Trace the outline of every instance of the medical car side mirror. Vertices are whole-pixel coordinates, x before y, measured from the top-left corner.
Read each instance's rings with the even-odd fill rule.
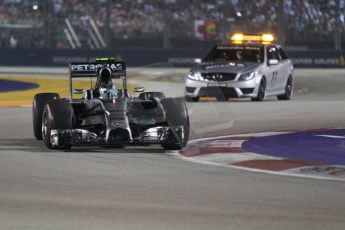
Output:
[[[277,65],[279,61],[276,59],[269,59],[268,64],[271,65]]]
[[[198,64],[202,63],[202,59],[200,58],[195,58],[194,61],[194,63]]]

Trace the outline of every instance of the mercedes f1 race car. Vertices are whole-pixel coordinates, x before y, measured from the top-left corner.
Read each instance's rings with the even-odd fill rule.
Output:
[[[57,93],[42,93],[34,95],[33,104],[33,129],[36,139],[43,140],[48,149],[69,149],[74,146],[92,145],[117,148],[129,145],[142,145],[159,144],[166,150],[175,150],[183,148],[188,143],[189,133],[189,118],[186,106],[182,98],[166,98],[162,92],[144,92],[144,88],[139,87],[132,90],[140,95],[136,97],[128,95],[126,71],[126,66],[124,62],[118,62],[110,58],[101,58],[92,63],[70,63],[69,68],[69,98],[60,98]],[[73,79],[82,77],[96,77],[95,85],[91,85],[90,89],[73,89]],[[113,81],[122,80],[122,89],[117,89]],[[83,95],[78,99],[73,99],[73,94]]]

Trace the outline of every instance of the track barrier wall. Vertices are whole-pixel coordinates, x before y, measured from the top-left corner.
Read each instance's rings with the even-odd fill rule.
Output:
[[[65,66],[71,62],[79,62],[92,61],[96,57],[113,57],[126,61],[129,66],[135,67],[139,66],[166,67],[172,66],[177,67],[188,67],[194,65],[195,59],[204,57],[208,50],[156,49],[129,49],[107,50],[91,50],[51,49],[0,49],[0,66],[57,66]],[[345,68],[345,63],[344,58],[345,52],[329,51],[288,51],[287,53],[293,60],[295,67],[312,68],[328,67],[329,68]]]

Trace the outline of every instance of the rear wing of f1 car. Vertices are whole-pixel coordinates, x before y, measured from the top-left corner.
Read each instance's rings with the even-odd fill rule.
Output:
[[[96,61],[95,62],[83,63],[71,63],[69,64],[70,76],[71,78],[84,77],[88,77],[97,76],[97,70],[98,70],[103,67],[107,67],[107,68],[111,69],[113,78],[118,78],[125,75],[126,73],[126,66],[125,62],[115,61],[113,59],[109,58],[102,58],[100,59],[96,59]]]
[[[94,61],[96,62],[80,63],[70,63],[69,66],[69,78],[70,96],[72,99],[73,86],[72,79],[74,78],[91,77],[97,77],[100,69],[105,67],[110,69],[112,72],[112,78],[121,78],[122,76],[123,82],[123,88],[126,93],[127,93],[126,70],[126,62],[116,61],[112,58],[98,58]]]

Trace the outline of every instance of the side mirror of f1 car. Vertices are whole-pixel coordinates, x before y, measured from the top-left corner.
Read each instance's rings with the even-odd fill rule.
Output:
[[[84,90],[82,89],[74,89],[73,92],[75,94],[83,94]]]
[[[276,59],[269,59],[268,63],[269,61],[269,65],[277,65],[279,61]]]
[[[144,87],[137,87],[133,89],[133,92],[140,93],[140,92],[144,92],[144,90],[145,92]]]
[[[73,92],[74,94],[78,94],[81,95],[81,94],[85,97],[83,98],[89,100],[93,98],[93,95],[92,90],[76,89],[74,89]]]

